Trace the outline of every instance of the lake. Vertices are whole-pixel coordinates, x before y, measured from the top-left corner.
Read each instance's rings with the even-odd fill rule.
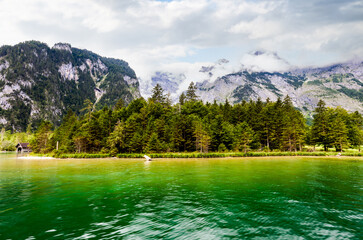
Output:
[[[315,158],[311,157],[199,159],[157,159],[151,162],[145,162],[141,159],[95,159],[23,160],[17,159],[14,155],[0,154],[0,239],[194,239],[328,239],[360,239],[363,235],[363,158]]]

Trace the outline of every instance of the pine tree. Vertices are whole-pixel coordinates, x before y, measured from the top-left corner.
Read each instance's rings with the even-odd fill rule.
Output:
[[[299,150],[301,150],[304,137],[305,137],[306,130],[305,124],[305,120],[303,116],[299,111],[294,108],[290,97],[287,95],[283,101],[282,124],[282,145],[284,149],[288,149],[290,152],[294,149],[296,152],[299,145]]]
[[[187,101],[191,101],[193,102],[198,100],[198,96],[196,94],[197,87],[196,86],[194,83],[195,82],[191,82],[188,88],[186,95],[186,99]]]
[[[123,99],[121,98],[120,98],[115,105],[113,109],[115,111],[121,110],[125,105],[125,103]]]
[[[236,150],[239,150],[242,146],[244,153],[247,153],[248,148],[249,148],[254,136],[254,132],[250,126],[245,122],[242,122],[236,126],[235,133],[235,140],[234,145]]]
[[[349,142],[353,147],[357,147],[360,153],[360,147],[363,143],[363,118],[361,114],[356,111],[350,114],[347,122],[348,134],[348,138]]]
[[[275,102],[272,111],[273,109],[272,115],[273,113],[272,120],[272,127],[270,132],[271,134],[271,139],[270,137],[271,143],[271,149],[281,149],[283,144],[282,142],[283,126],[283,116],[287,114],[289,114],[284,112],[284,107],[283,103],[280,98],[279,96],[276,102]]]
[[[141,153],[143,150],[143,139],[140,133],[139,132],[135,132],[129,143],[129,148],[130,152],[137,153]]]
[[[165,103],[166,101],[166,96],[165,96],[163,88],[158,84],[155,84],[157,85],[153,88],[152,93],[151,100],[154,102],[161,103]]]
[[[203,125],[202,122],[197,120],[194,124],[195,125],[194,136],[195,134],[196,144],[196,149],[200,151],[201,153],[206,152],[208,152],[208,150],[210,143],[210,137],[208,133],[203,129]]]
[[[120,121],[116,124],[114,131],[109,136],[107,141],[109,146],[110,146],[111,152],[116,153],[118,153],[123,152],[121,151],[125,149],[125,130],[124,123]]]
[[[159,152],[161,147],[160,142],[158,138],[157,133],[155,133],[155,132],[151,134],[150,139],[147,146],[147,152]]]
[[[88,118],[90,121],[92,111],[93,111],[94,106],[91,100],[90,99],[86,99],[84,102],[84,108],[83,108],[79,111],[84,112],[87,114],[88,112]]]
[[[232,108],[227,98],[226,98],[225,102],[223,106],[223,113],[225,121],[226,121],[230,122],[231,114],[231,110]]]
[[[185,96],[184,92],[180,95],[179,99],[179,103],[180,105],[184,105],[184,104],[186,100],[186,94]]]
[[[45,153],[50,151],[51,150],[51,146],[49,145],[50,139],[52,132],[52,124],[48,121],[43,121],[40,125],[38,129],[35,134],[35,138],[33,140],[30,144],[32,149],[35,153]]]
[[[256,121],[260,121],[260,124],[262,124],[262,126],[258,126],[257,124],[254,125],[257,125],[257,132],[260,137],[260,142],[264,145],[265,145],[268,152],[271,148],[271,144],[274,134],[274,122],[275,124],[274,118],[275,114],[274,109],[274,103],[268,103],[262,110],[260,116],[261,116],[259,120],[257,118]]]
[[[325,103],[323,100],[319,100],[319,101],[316,108],[315,109],[315,113],[316,113],[313,117],[313,124],[311,130],[312,143],[315,145],[316,144],[321,144],[324,146],[324,150],[327,151],[328,147],[331,143],[330,139],[328,137],[328,119],[327,108],[325,107]]]
[[[347,146],[348,140],[348,130],[346,124],[345,118],[348,117],[348,113],[343,109],[339,107],[335,109],[329,108],[327,113],[328,117],[328,127],[327,136],[331,143],[336,149],[336,151],[338,151],[342,152],[343,148]]]

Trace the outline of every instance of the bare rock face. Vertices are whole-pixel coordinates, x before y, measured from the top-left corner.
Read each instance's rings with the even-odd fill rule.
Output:
[[[0,47],[0,128],[4,127],[18,131],[25,130],[29,124],[37,125],[41,119],[49,120],[55,124],[59,123],[62,117],[69,109],[78,113],[86,99],[90,99],[97,109],[107,106],[112,107],[121,97],[127,103],[140,96],[139,85],[135,72],[129,67],[128,63],[122,60],[102,57],[89,51],[72,48],[70,44],[59,43],[50,48],[46,44],[34,41],[30,41],[11,46]]]
[[[324,67],[306,68],[295,68],[281,58],[275,53],[259,51],[255,51],[250,54],[241,60],[241,65],[237,70],[227,67],[228,60],[222,59],[216,63],[208,66],[202,66],[191,76],[182,78],[170,72],[156,72],[152,79],[152,85],[160,84],[165,91],[178,94],[172,95],[174,102],[177,102],[178,97],[183,90],[187,90],[185,82],[195,81],[197,88],[197,93],[204,102],[211,102],[215,101],[223,103],[227,100],[231,103],[239,103],[243,101],[256,100],[259,98],[263,101],[267,100],[276,101],[279,97],[284,98],[287,94],[292,99],[294,106],[301,110],[306,116],[312,116],[314,110],[317,104],[320,99],[324,100],[328,106],[335,107],[340,106],[350,111],[357,111],[363,113],[363,61],[353,61]],[[268,69],[274,69],[269,72]],[[267,68],[263,67],[268,64]]]
[[[336,107],[340,106],[350,111],[357,111],[363,114],[363,62],[349,62],[321,68],[294,69],[288,72],[256,72],[244,70],[236,73],[232,73],[219,78],[213,82],[206,81],[198,84],[198,93],[204,101],[211,102],[215,100],[223,102],[227,99],[233,103],[238,103],[244,100],[255,100],[259,98],[264,101],[267,99],[274,101],[279,97],[290,96],[295,106],[301,110],[307,116],[311,115],[320,99],[324,100],[328,106]]]
[[[67,51],[71,53],[72,53],[71,46],[70,44],[64,43],[58,43],[54,45],[53,48],[54,49],[62,50]]]
[[[74,68],[71,62],[67,63],[69,64],[63,64],[60,66],[58,71],[61,75],[63,79],[68,80],[72,80],[77,81],[79,78],[78,73],[75,67]]]

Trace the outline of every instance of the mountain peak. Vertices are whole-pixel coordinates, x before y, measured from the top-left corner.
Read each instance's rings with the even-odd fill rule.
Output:
[[[71,46],[70,44],[66,43],[56,43],[53,47],[53,49],[64,50],[69,52],[72,53]]]

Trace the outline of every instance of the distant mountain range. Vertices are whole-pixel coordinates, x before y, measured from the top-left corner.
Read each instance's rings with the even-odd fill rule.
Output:
[[[71,47],[71,45],[64,43],[55,44],[52,48],[43,43],[35,41],[29,41],[12,46],[0,46],[0,128],[4,127],[18,131],[24,131],[29,124],[37,125],[41,119],[46,119],[58,125],[68,108],[79,114],[84,105],[84,100],[90,99],[96,110],[105,106],[112,106],[121,98],[126,104],[137,98],[141,97],[138,80],[135,73],[125,61],[116,59],[102,57],[92,52]],[[152,87],[159,83],[176,103],[178,98],[192,80],[197,85],[197,93],[204,102],[223,102],[238,103],[244,100],[268,99],[275,101],[278,97],[291,96],[294,105],[298,108],[307,116],[311,115],[319,99],[323,99],[329,106],[341,106],[350,111],[358,111],[363,114],[363,61],[346,62],[325,67],[309,68],[295,68],[275,53],[260,51],[255,51],[245,57],[237,68],[231,67],[231,63],[226,59],[221,59],[214,64],[206,65],[193,65],[193,71],[173,73],[166,71],[157,71],[151,78],[151,83],[146,89],[142,89],[146,96],[151,94]]]
[[[29,41],[12,46],[0,46],[0,126],[19,131],[26,129],[29,124],[36,124],[42,119],[46,119],[58,124],[66,111],[70,109],[78,113],[84,106],[84,101],[89,98],[97,109],[106,105],[113,106],[121,97],[127,103],[140,96],[139,85],[135,72],[129,67],[128,63],[122,60],[102,57],[90,51],[73,48],[69,44],[59,43],[50,48],[46,44],[35,41]]]
[[[363,61],[353,61],[324,67],[310,68],[295,68],[288,64],[288,62],[282,59],[275,53],[257,51],[250,54],[252,56],[245,59],[245,64],[241,66],[238,71],[232,71],[228,73],[229,67],[227,67],[228,60],[224,59],[219,60],[216,64],[208,66],[202,66],[199,71],[202,75],[194,75],[200,78],[188,79],[184,76],[184,80],[170,73],[159,73],[152,78],[153,84],[158,83],[162,86],[164,86],[166,91],[174,92],[182,81],[194,81],[198,88],[197,93],[204,102],[225,102],[227,98],[230,103],[238,103],[244,100],[248,101],[251,99],[256,101],[259,97],[263,102],[268,98],[273,101],[276,101],[278,97],[284,98],[287,94],[292,98],[293,104],[307,116],[311,115],[319,99],[323,99],[328,105],[333,107],[340,106],[350,111],[356,111],[363,113]],[[255,58],[262,60],[264,69],[254,64]],[[172,85],[172,89],[167,87]],[[176,97],[173,101],[177,101]],[[270,69],[270,71],[263,70]]]

